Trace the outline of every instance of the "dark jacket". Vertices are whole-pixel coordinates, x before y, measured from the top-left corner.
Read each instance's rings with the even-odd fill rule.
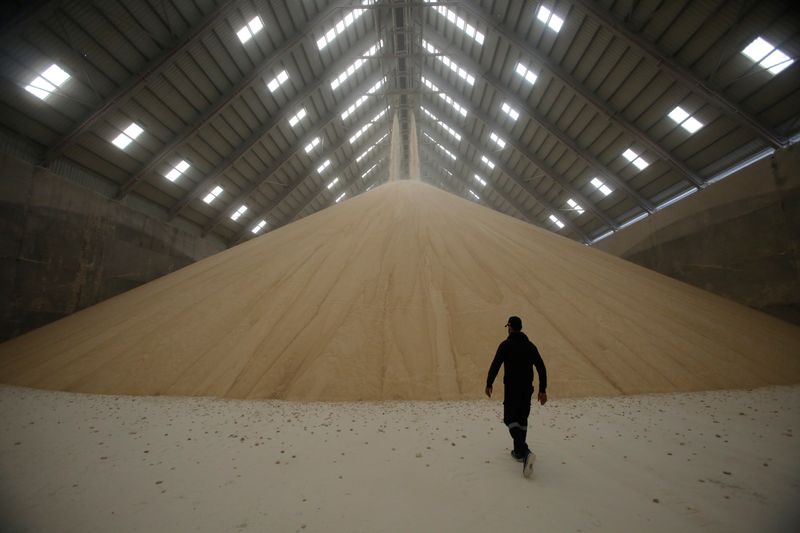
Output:
[[[487,376],[487,387],[492,385],[499,371],[501,365],[504,365],[504,376],[503,381],[507,396],[511,393],[515,395],[533,392],[533,366],[537,370],[539,381],[539,392],[546,392],[547,384],[547,375],[545,365],[536,347],[523,332],[512,332],[499,346]]]

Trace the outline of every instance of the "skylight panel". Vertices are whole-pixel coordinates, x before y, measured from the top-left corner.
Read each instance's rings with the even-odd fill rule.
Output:
[[[321,141],[320,137],[316,137],[310,142],[305,147],[305,151],[307,154],[311,152],[315,147],[319,145]]]
[[[450,170],[443,168],[442,170],[452,177],[453,175],[453,174]]]
[[[474,40],[477,44],[482,45],[484,41],[485,36],[473,26],[465,21],[464,19],[451,10],[444,6],[440,5],[434,5],[433,9],[462,31],[468,36]],[[427,4],[432,2],[435,0],[425,0]]]
[[[238,208],[236,212],[231,215],[230,218],[235,221],[239,219],[247,210],[248,209],[246,205],[243,205]]]
[[[346,195],[348,193],[344,192],[336,198],[335,203],[339,203]]]
[[[453,160],[455,160],[458,158],[456,156],[439,143],[432,137],[427,133],[425,132],[422,134],[424,135],[449,157]]]
[[[448,125],[439,119],[432,113],[423,106],[420,106],[421,110],[435,122],[439,124],[447,133],[454,137],[457,141],[461,142],[461,135]]]
[[[474,179],[479,182],[482,187],[485,187],[486,185],[486,181],[477,174],[474,174]]]
[[[382,86],[385,83],[386,77],[384,77],[371,87],[367,92],[367,93],[361,96],[350,106],[341,114],[341,119],[344,120],[350,116],[351,114],[368,100],[368,96],[377,92]]]
[[[549,215],[549,220],[560,229],[563,229],[565,225],[564,224],[563,222],[554,215],[550,214],[552,215]]]
[[[490,138],[500,149],[504,149],[507,143],[494,132],[490,132]]]
[[[327,186],[328,191],[329,190],[333,188],[339,181],[339,177],[335,177]]]
[[[420,107],[424,114],[425,114],[431,118],[433,120],[438,122],[438,118],[426,108],[424,106],[420,106]]]
[[[535,84],[537,78],[536,74],[521,63],[517,63],[515,70],[517,74],[518,74],[531,84]]]
[[[322,50],[340,35],[368,10],[362,9],[353,9],[346,14],[343,18],[334,23],[333,27],[327,31],[324,35],[317,40],[317,45],[319,50]],[[367,5],[371,3],[371,0],[363,0],[361,5]]]
[[[283,70],[274,78],[267,84],[268,89],[273,93],[279,88],[279,86],[286,82],[289,78],[288,74],[287,74],[286,70]]]
[[[758,37],[742,50],[743,54],[763,68],[768,70],[771,74],[776,75],[791,65],[794,61],[781,50],[776,48],[770,43],[761,37]]]
[[[563,25],[563,19],[555,14],[549,9],[541,5],[537,13],[537,18],[548,26],[552,30],[558,33]]]
[[[366,178],[366,176],[370,174],[379,164],[380,163],[375,163],[368,169],[363,173],[362,172],[361,179]]]
[[[605,196],[608,196],[613,191],[598,178],[594,177],[591,181],[591,184],[597,189]]]
[[[252,233],[255,234],[259,233],[266,225],[267,224],[266,220],[262,219],[257,225],[252,228]]]
[[[567,200],[567,204],[572,210],[576,211],[578,215],[580,215],[584,213],[584,209],[576,202],[572,199],[571,198]]]
[[[459,113],[463,116],[467,116],[467,112],[464,107],[457,103],[447,94],[439,89],[436,85],[422,75],[422,83],[432,91],[438,93],[439,96]]]
[[[684,109],[677,105],[668,115],[672,120],[679,124],[686,120],[690,115]]]
[[[331,89],[334,90],[344,82],[348,78],[366,63],[366,59],[360,57],[354,61],[349,67],[340,73],[331,83]],[[383,43],[382,39],[367,50],[363,55],[368,56],[374,56],[382,48]]]
[[[368,130],[388,111],[388,107],[385,108],[376,115],[368,122],[360,128],[356,132],[349,140],[350,144],[353,144]]]
[[[307,115],[305,108],[301,108],[295,115],[289,118],[289,124],[292,128],[293,127],[303,118]]]
[[[468,191],[476,200],[480,200],[480,198],[475,192],[470,189]]]
[[[742,50],[742,53],[755,62],[758,62],[766,57],[775,48],[773,46],[761,37],[758,37]]]
[[[495,163],[493,162],[484,155],[481,156],[481,161],[488,167],[492,170],[496,167]]]
[[[344,120],[350,115],[368,99],[367,95],[362,95],[357,99],[355,103],[348,107],[341,115],[341,119]]]
[[[317,168],[317,173],[322,174],[331,164],[330,159],[326,160]]]
[[[223,192],[223,188],[219,186],[215,186],[210,192],[203,200],[205,203],[210,204]]]
[[[676,106],[668,115],[671,119],[690,133],[694,133],[705,125],[703,124],[693,117],[690,117],[689,113],[679,106]]]
[[[680,125],[690,133],[694,133],[700,129],[705,125],[693,117],[691,117],[684,122]]]
[[[367,148],[363,153],[356,158],[356,163],[358,163],[365,157],[380,143],[388,136],[388,132],[387,132],[374,143]]]
[[[172,182],[175,182],[177,178],[181,176],[190,166],[185,160],[182,160],[166,174],[165,177]]]
[[[773,52],[760,62],[760,65],[765,68],[774,75],[777,74],[791,65],[794,61],[779,49],[775,49]]]
[[[127,128],[114,139],[111,142],[119,148],[123,150],[144,131],[137,123],[131,123]]]
[[[258,15],[252,19],[244,26],[237,32],[238,39],[244,44],[256,35],[263,27],[263,23],[260,17]]]
[[[504,112],[515,121],[519,118],[519,112],[508,104],[509,103],[504,102],[501,107],[501,110]]]
[[[640,155],[629,148],[621,155],[631,162],[638,168],[642,170],[650,164],[640,156]]]
[[[452,70],[453,72],[470,85],[474,85],[475,80],[474,76],[461,67],[447,56],[443,55],[436,55],[435,57],[446,66]],[[423,47],[431,54],[439,54],[441,52],[423,38],[422,43]]]
[[[62,69],[57,64],[51,64],[41,75],[36,77],[32,82],[25,87],[26,91],[43,100],[47,98],[59,87],[70,78],[70,75]]]

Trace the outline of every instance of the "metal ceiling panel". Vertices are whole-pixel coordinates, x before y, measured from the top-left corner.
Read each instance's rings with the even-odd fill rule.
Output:
[[[460,143],[418,114],[418,122],[459,158],[450,164],[435,145],[425,146],[427,172],[449,165],[455,174],[439,181],[464,195],[476,171],[487,179],[487,188],[478,191],[484,204],[554,229],[547,218],[552,210],[579,228],[560,231],[580,240],[580,230],[594,237],[642,211],[641,206],[671,197],[700,176],[705,178],[776,141],[764,127],[788,136],[797,133],[800,115],[794,103],[800,91],[799,69],[794,65],[775,77],[760,70],[740,52],[755,36],[763,35],[795,57],[799,53],[797,25],[787,15],[787,2],[768,0],[756,6],[710,0],[663,2],[655,0],[561,0],[547,5],[565,21],[557,33],[536,18],[537,1],[520,2],[477,0],[443,4],[486,35],[481,46],[430,6],[406,4],[371,9],[320,52],[315,41],[349,10],[328,0],[239,0],[233,10],[223,10],[190,47],[170,49],[223,2],[176,0],[158,4],[135,0],[97,5],[67,0],[18,38],[8,39],[0,63],[7,89],[0,98],[3,127],[48,148],[104,105],[109,110],[60,154],[118,185],[141,182],[140,194],[189,223],[209,227],[220,238],[239,239],[264,211],[291,217],[320,209],[334,201],[325,184],[338,172],[348,196],[366,189],[360,174],[386,153],[388,140],[357,165],[353,160],[386,131],[390,113],[352,146],[347,139],[387,104],[415,107],[421,103],[464,137]],[[472,87],[434,56],[419,58],[427,76],[470,112],[464,118],[438,96],[421,94],[412,52],[410,88],[397,86],[395,77],[344,122],[339,115],[381,76],[390,74],[406,57],[393,38],[385,42],[381,60],[370,59],[335,92],[329,82],[376,40],[378,23],[388,37],[421,28],[422,35],[477,79]],[[61,58],[74,78],[45,103],[22,90],[41,67]],[[147,130],[123,152],[109,143],[133,119]],[[679,104],[705,125],[691,135],[665,115]],[[243,45],[236,36],[239,27],[257,13],[265,28]],[[620,156],[631,146],[651,164],[641,172]],[[131,84],[163,53],[170,57],[145,84]],[[182,157],[193,166],[174,184],[163,177]],[[212,207],[201,200],[213,180],[227,189]],[[589,182],[596,175],[614,180],[612,194],[605,198]],[[565,200],[578,192],[586,212],[580,216],[564,210]],[[285,67],[290,79],[273,94],[266,85]],[[288,127],[287,117],[302,105],[308,114],[297,127]],[[516,73],[519,61],[539,76],[533,86]],[[227,217],[239,201],[251,208],[237,223]],[[323,139],[320,148],[307,155],[302,147],[315,135]],[[127,84],[136,89],[115,101],[102,102]],[[499,109],[507,100],[521,115],[514,121]],[[488,136],[493,130],[509,143],[499,152]],[[332,159],[332,168],[322,177],[314,170],[324,158]],[[484,153],[499,165],[491,172],[479,159]]]

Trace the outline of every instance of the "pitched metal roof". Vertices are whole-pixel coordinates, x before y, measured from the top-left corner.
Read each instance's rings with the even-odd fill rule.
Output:
[[[252,228],[265,219],[267,232],[332,204],[345,191],[347,199],[388,178],[389,125],[395,112],[399,113],[404,151],[408,152],[410,113],[417,119],[423,179],[492,208],[587,243],[656,210],[679,195],[706,186],[727,169],[792,142],[800,127],[800,73],[794,59],[800,49],[798,15],[791,2],[776,1],[638,0],[479,1],[367,0],[141,0],[110,3],[69,0],[17,4],[6,18],[0,39],[2,79],[0,128],[4,138],[29,143],[37,164],[73,168],[102,178],[102,190],[125,202],[147,203],[163,217],[233,244],[253,236]],[[42,100],[25,89],[54,63],[71,77]],[[110,142],[133,122],[144,130],[123,150]],[[678,106],[703,127],[691,133],[668,115]],[[772,46],[754,60],[742,52],[758,38]],[[164,177],[183,160],[190,166],[173,181]],[[210,205],[202,200],[216,186],[224,189]],[[596,177],[613,191],[607,196],[591,183]],[[249,209],[234,221],[230,216],[244,204]],[[636,153],[633,162],[622,156],[628,149]],[[303,108],[303,117],[289,122]]]

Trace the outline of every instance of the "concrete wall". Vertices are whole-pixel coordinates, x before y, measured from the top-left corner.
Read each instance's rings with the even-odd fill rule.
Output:
[[[662,273],[800,325],[800,148],[795,146],[780,151],[697,193],[597,243],[596,247]]]
[[[0,341],[11,338],[159,277],[224,249],[224,244],[209,238],[204,239],[134,210],[60,176],[48,172],[12,155],[1,155],[0,160],[0,306]]]

